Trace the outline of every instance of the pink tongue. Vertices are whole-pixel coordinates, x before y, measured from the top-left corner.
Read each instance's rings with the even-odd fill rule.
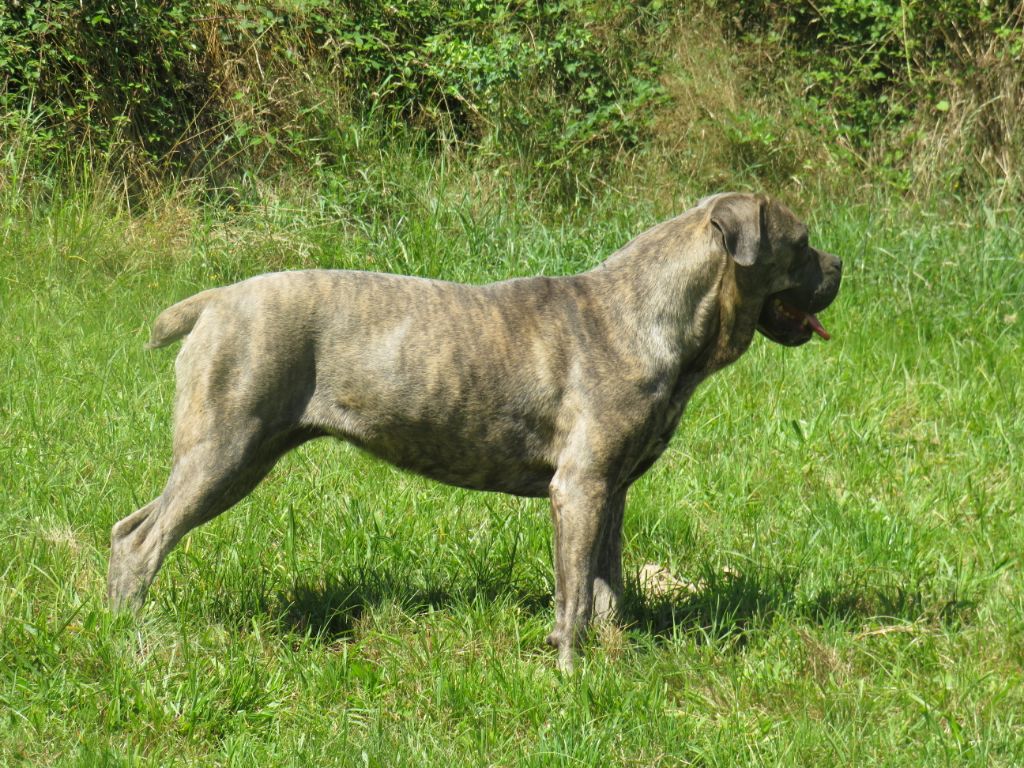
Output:
[[[822,338],[827,341],[831,338],[829,334],[824,327],[813,313],[806,313],[806,320],[814,332],[818,334]]]

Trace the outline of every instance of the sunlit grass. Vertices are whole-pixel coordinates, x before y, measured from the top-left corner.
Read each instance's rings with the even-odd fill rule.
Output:
[[[549,515],[545,503],[449,489],[391,469],[342,444],[318,441],[287,457],[248,500],[191,535],[170,555],[139,621],[109,615],[102,604],[109,527],[160,492],[168,468],[174,351],[143,352],[150,322],[163,307],[193,291],[271,269],[319,266],[386,270],[472,281],[585,269],[668,212],[611,193],[586,211],[553,213],[467,169],[447,169],[421,156],[370,183],[340,179],[333,191],[291,202],[277,199],[231,211],[206,207],[182,195],[131,215],[87,189],[44,201],[5,197],[0,293],[0,762],[17,764],[410,765],[738,765],[1017,765],[1024,759],[1024,599],[1022,509],[1024,243],[1019,216],[1003,212],[940,218],[893,204],[805,210],[817,243],[845,257],[846,278],[838,303],[821,316],[835,340],[788,351],[759,339],[748,356],[699,390],[668,453],[633,489],[625,527],[627,572],[656,561],[705,588],[672,604],[651,603],[630,589],[627,625],[595,636],[577,677],[561,678],[542,640],[552,621]]]

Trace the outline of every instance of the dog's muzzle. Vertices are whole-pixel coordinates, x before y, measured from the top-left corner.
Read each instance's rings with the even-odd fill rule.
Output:
[[[834,255],[818,251],[813,251],[817,258],[810,259],[797,278],[797,285],[787,290],[769,295],[766,299],[758,319],[757,330],[774,342],[788,346],[798,346],[807,342],[815,333],[825,340],[832,338],[815,314],[831,304],[839,290],[842,267],[841,260]]]

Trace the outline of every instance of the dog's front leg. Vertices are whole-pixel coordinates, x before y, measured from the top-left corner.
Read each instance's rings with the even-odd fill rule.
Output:
[[[622,549],[621,536],[626,496],[626,489],[622,488],[610,497],[604,517],[598,547],[593,591],[594,617],[596,621],[611,621],[617,618],[624,589],[621,560]]]
[[[577,471],[567,471],[560,468],[551,482],[549,489],[554,527],[554,544],[556,621],[554,629],[547,639],[548,643],[558,648],[558,666],[562,672],[572,671],[575,648],[584,637],[593,609],[595,575],[602,530],[605,526],[610,494],[606,480],[589,477]]]

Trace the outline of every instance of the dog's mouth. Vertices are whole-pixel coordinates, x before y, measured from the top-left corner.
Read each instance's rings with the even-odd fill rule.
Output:
[[[757,330],[773,341],[788,346],[796,346],[806,343],[815,333],[825,340],[830,340],[830,335],[818,319],[814,313],[800,309],[793,304],[782,299],[777,294],[766,299],[757,323]]]

